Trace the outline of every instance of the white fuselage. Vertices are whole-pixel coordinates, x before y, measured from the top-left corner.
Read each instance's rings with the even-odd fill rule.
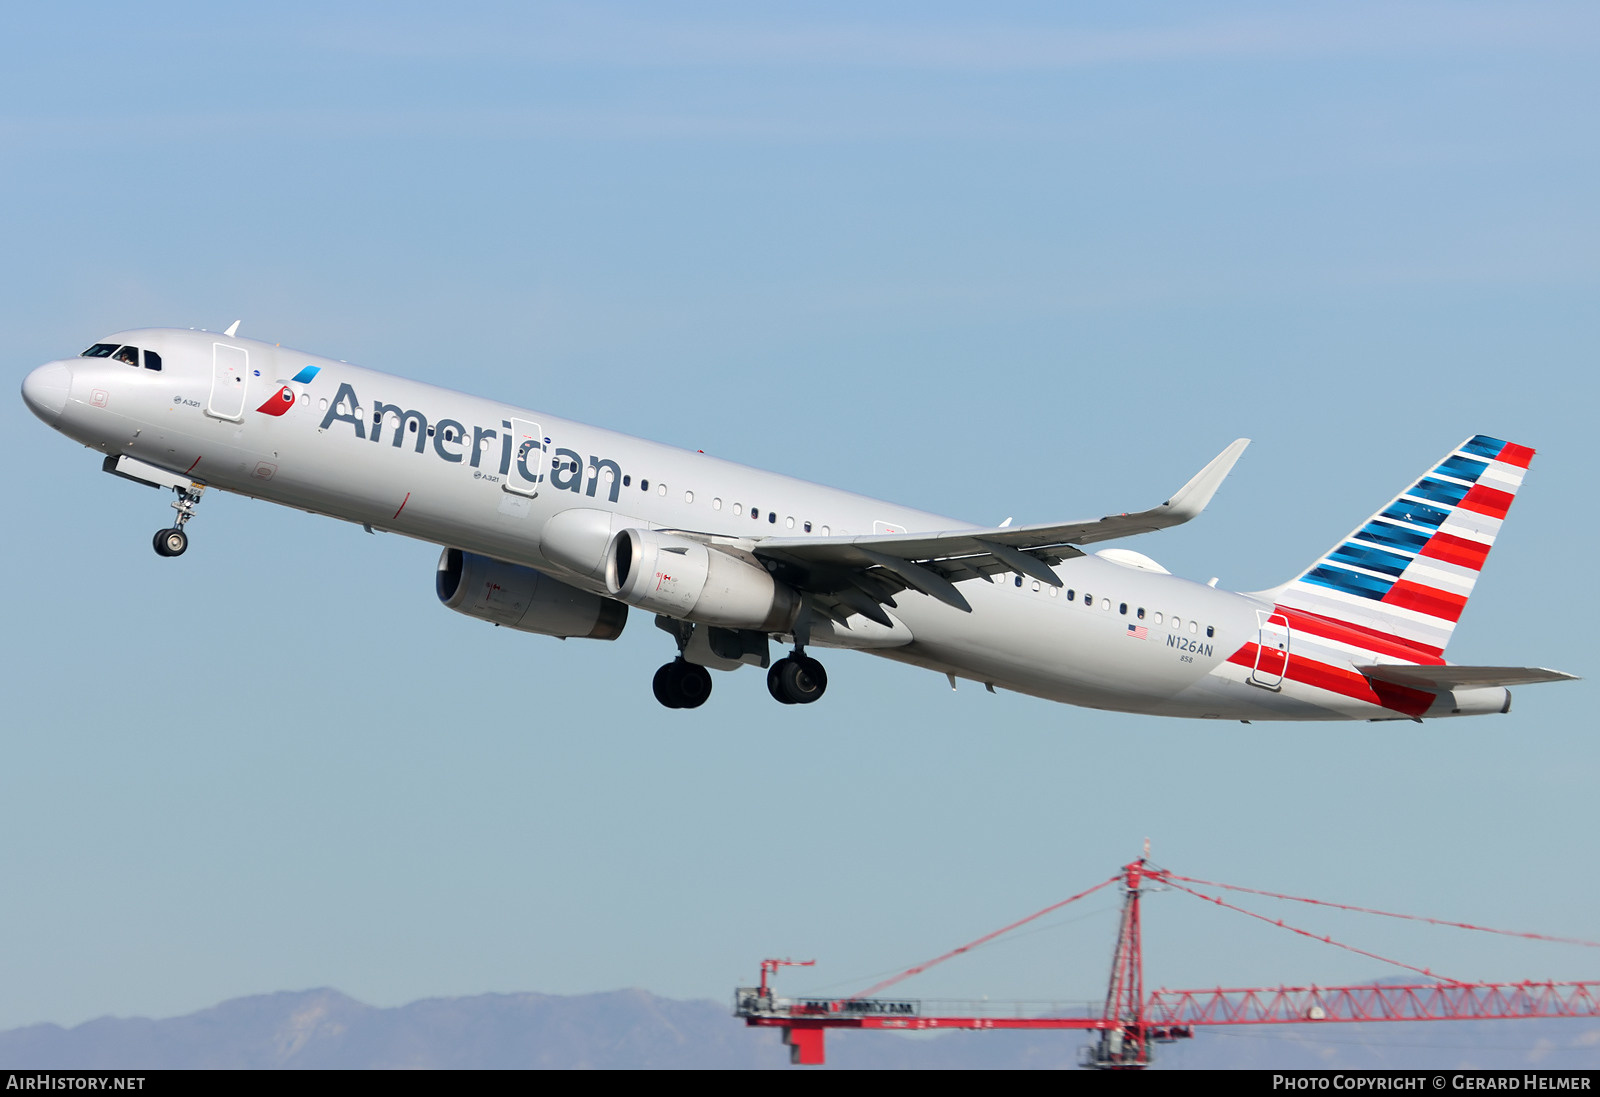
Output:
[[[954,520],[587,425],[252,340],[189,330],[148,329],[110,337],[160,353],[159,373],[104,358],[70,358],[47,366],[56,394],[28,401],[55,429],[108,455],[127,455],[208,485],[541,570],[575,587],[605,595],[604,571],[580,539],[555,551],[546,530],[581,529],[594,545],[625,527],[680,530],[746,540],[977,528]],[[960,678],[1083,706],[1142,713],[1236,719],[1384,718],[1400,715],[1360,697],[1299,681],[1293,673],[1265,683],[1253,680],[1253,653],[1272,599],[1222,591],[1132,563],[1085,555],[1055,566],[1062,589],[1010,574],[960,585],[973,610],[967,614],[912,590],[898,596],[893,628],[828,626],[812,636],[814,644],[864,649]],[[1347,674],[1350,654],[1298,635],[1289,662],[1312,657]],[[1471,708],[1489,712],[1504,691]],[[538,438],[532,450],[515,445],[525,435]]]

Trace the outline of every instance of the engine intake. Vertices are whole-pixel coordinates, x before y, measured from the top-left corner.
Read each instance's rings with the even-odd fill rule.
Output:
[[[718,626],[773,632],[785,632],[793,625],[802,601],[794,589],[776,582],[764,568],[748,559],[686,538],[630,527],[615,535],[607,549],[605,578],[608,591],[621,601],[662,615]]]
[[[617,639],[626,624],[629,609],[619,602],[564,584],[534,569],[505,562],[447,547],[440,558],[436,575],[436,594],[446,607],[466,615],[525,632],[567,638]]]

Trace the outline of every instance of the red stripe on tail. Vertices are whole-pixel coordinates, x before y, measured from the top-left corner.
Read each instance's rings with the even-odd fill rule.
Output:
[[[1462,596],[1401,579],[1390,590],[1382,599],[1383,603],[1417,611],[1453,623],[1458,621],[1467,599]]]
[[[1387,655],[1420,664],[1443,665],[1442,649],[1406,639],[1397,635],[1354,623],[1340,621],[1306,611],[1292,609],[1278,603],[1274,608],[1275,613],[1283,615],[1289,622],[1292,629],[1349,645],[1376,654]]]
[[[1491,546],[1485,543],[1440,532],[1434,534],[1418,555],[1477,570],[1480,570]]]
[[[1400,712],[1408,716],[1418,717],[1424,714],[1434,701],[1435,695],[1395,684],[1381,681],[1369,680],[1369,685],[1385,708]]]
[[[1460,507],[1500,519],[1504,518],[1514,498],[1513,494],[1479,484],[1475,484],[1460,503]]]
[[[1369,680],[1358,672],[1307,659],[1291,651],[1286,680],[1362,701],[1411,717],[1422,716],[1435,701],[1435,694],[1402,686]],[[1229,662],[1252,670],[1256,663],[1258,645],[1248,641],[1229,657]]]
[[[1507,443],[1495,459],[1524,469],[1528,468],[1536,451],[1529,447],[1512,443]]]

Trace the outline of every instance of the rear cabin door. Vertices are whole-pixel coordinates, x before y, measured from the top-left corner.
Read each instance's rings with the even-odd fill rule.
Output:
[[[1271,690],[1279,689],[1285,676],[1290,655],[1290,625],[1282,614],[1257,611],[1259,620],[1258,644],[1255,663],[1249,680],[1252,684]]]

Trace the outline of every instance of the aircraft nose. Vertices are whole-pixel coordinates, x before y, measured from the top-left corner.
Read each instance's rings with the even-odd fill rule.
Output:
[[[24,400],[32,412],[47,424],[54,426],[65,407],[70,391],[72,379],[72,370],[67,364],[60,362],[51,362],[32,371],[24,378],[21,389]]]

